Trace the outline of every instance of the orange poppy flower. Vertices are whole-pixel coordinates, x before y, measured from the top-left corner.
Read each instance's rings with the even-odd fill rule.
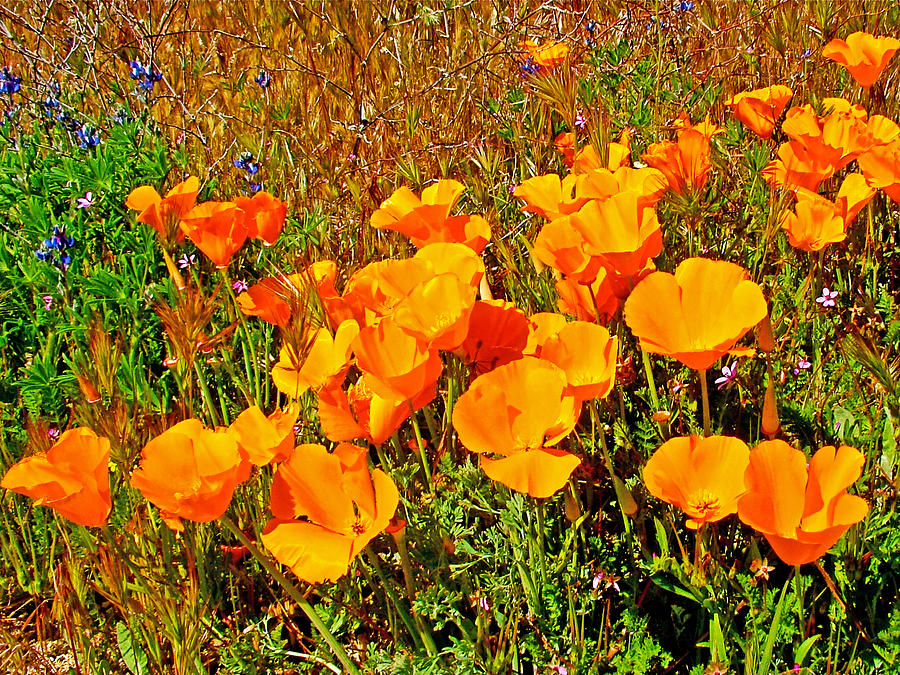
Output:
[[[285,223],[287,210],[286,205],[281,201],[265,191],[259,191],[252,197],[239,197],[234,200],[237,208],[244,212],[249,238],[260,239],[269,247],[274,244],[280,235]]]
[[[363,328],[351,345],[357,356],[357,366],[369,376],[368,384],[375,393],[384,398],[400,401],[414,400],[424,391],[431,388],[440,376],[443,365],[437,350],[429,347],[426,342],[406,332],[392,318],[385,318],[376,325]]]
[[[187,419],[173,426],[147,443],[142,450],[140,466],[131,474],[131,485],[142,493],[146,499],[158,507],[167,523],[174,529],[182,529],[180,518],[198,522],[209,522],[222,516],[227,509],[236,486],[248,478],[251,466],[246,455],[231,433],[208,430],[198,419]]]
[[[795,145],[792,149],[793,154],[800,156],[812,156],[821,163],[828,163],[839,169],[845,166],[871,147],[875,141],[869,130],[866,110],[858,106],[852,105],[843,98],[831,98],[822,101],[828,112],[822,116],[817,115],[810,105],[806,105],[790,109],[781,128],[794,141],[803,146],[804,153],[799,153]]]
[[[867,131],[872,140],[874,146],[882,145],[886,145],[900,138],[900,125],[886,117],[881,115],[873,115],[867,122]]]
[[[668,141],[651,144],[641,158],[650,166],[660,171],[665,177],[669,188],[678,194],[683,195],[689,191],[702,190],[706,185],[710,168],[711,170],[709,137],[702,131],[692,127],[681,131],[676,142]]]
[[[417,286],[394,310],[393,319],[396,325],[411,335],[425,342],[433,349],[452,350],[458,347],[467,336],[470,318],[476,300],[474,287],[465,283],[452,273],[439,274]]]
[[[859,157],[859,168],[869,185],[882,191],[896,203],[900,203],[900,138],[888,144],[876,146]]]
[[[767,139],[771,137],[777,121],[793,96],[793,91],[788,87],[781,84],[740,93],[732,97],[725,102],[726,106],[730,107],[735,117],[763,139]]]
[[[49,450],[26,457],[11,467],[0,482],[1,487],[32,498],[36,504],[53,508],[59,515],[76,524],[91,527],[100,527],[105,524],[112,504],[110,494],[108,464],[110,452],[110,444],[107,438],[97,436],[90,428],[80,427],[63,432],[57,441]]]
[[[818,190],[822,182],[833,175],[838,167],[832,161],[836,159],[832,152],[811,152],[801,143],[796,140],[780,145],[777,153],[778,157],[767,164],[762,173],[765,180],[773,187],[802,187],[814,192]]]
[[[529,65],[537,68],[539,72],[547,71],[548,72],[553,70],[564,62],[569,52],[569,48],[564,44],[554,41],[549,41],[542,44],[539,44],[532,40],[525,40],[518,45],[524,51],[526,66]]]
[[[846,41],[835,38],[822,49],[822,56],[844,66],[861,86],[865,88],[870,88],[882,73],[888,62],[900,47],[900,40],[890,37],[877,37],[865,32],[855,32],[848,36]]]
[[[572,167],[575,154],[575,134],[570,132],[561,132],[554,138],[554,146],[563,156],[563,162],[566,167]]]
[[[781,227],[787,232],[790,245],[806,251],[819,251],[828,244],[843,241],[846,237],[845,221],[837,211],[835,204],[822,196],[801,188],[796,191],[797,201],[795,212],[787,211],[781,216]]]
[[[579,177],[573,173],[561,179],[556,173],[529,178],[517,186],[513,193],[517,197],[523,200],[525,204],[520,211],[527,213],[536,213],[551,221],[562,215],[567,215],[576,211],[588,201],[588,197],[576,197],[572,195]]]
[[[196,206],[182,218],[181,226],[188,238],[219,268],[227,267],[232,257],[245,243],[248,233],[244,213],[233,202],[218,202],[208,201]]]
[[[555,283],[555,288],[558,294],[557,307],[562,312],[573,316],[582,321],[594,321],[598,320],[602,323],[607,323],[619,309],[619,300],[610,281],[610,273],[602,267],[596,280],[589,285],[580,283],[570,278],[563,278]]]
[[[352,561],[370,541],[387,527],[399,504],[399,493],[392,479],[380,469],[369,471],[366,449],[342,443],[330,454],[323,446],[311,444],[298,446],[293,456],[276,470],[270,494],[270,507],[273,517],[266,526],[260,537],[263,544],[279,562],[290,567],[297,577],[309,583],[317,583],[337,579],[346,574]]]
[[[587,255],[599,257],[604,266],[623,277],[630,277],[641,271],[650,259],[662,252],[662,235],[659,222],[654,209],[645,207],[640,203],[638,194],[633,192],[622,192],[604,201],[592,200],[571,217],[572,227],[581,234],[585,242],[584,250]]]
[[[237,302],[242,313],[249,316],[256,316],[266,322],[274,325],[283,326],[289,323],[291,316],[291,306],[285,298],[285,289],[283,281],[276,277],[270,277],[262,280],[251,286],[237,297]]]
[[[476,302],[470,317],[468,334],[456,353],[468,363],[478,375],[520,358],[527,343],[529,332],[529,322],[524,313],[512,303],[501,300],[480,300]]]
[[[415,257],[407,259],[397,260],[392,259],[370,263],[352,275],[346,286],[342,297],[347,306],[361,326],[372,325],[382,318],[392,314],[396,306],[420,284],[434,277],[434,268],[428,260]]]
[[[700,437],[696,436],[671,438],[658,448],[648,461],[643,471],[644,482],[649,492],[656,497],[680,508],[688,516],[687,527],[697,529],[707,522],[715,522],[737,511],[738,499],[745,491],[744,475],[749,463],[750,449],[744,442],[736,438],[721,436]]]
[[[540,358],[555,364],[564,371],[568,384],[567,393],[572,394],[579,403],[597,398],[605,398],[610,392],[615,382],[618,353],[618,338],[611,337],[607,328],[583,320],[565,324],[557,333],[546,340],[542,347]]]
[[[438,242],[421,247],[417,252],[413,259],[425,261],[430,264],[434,275],[453,274],[464,284],[476,290],[485,272],[485,266],[482,258],[469,247],[463,244],[448,242]]]
[[[592,145],[587,145],[573,154],[572,170],[574,174],[580,174],[589,173],[598,169],[613,171],[629,165],[631,160],[630,133],[627,128],[622,131],[618,142],[609,142],[608,147],[608,161],[604,163],[595,149]]]
[[[551,312],[542,312],[528,316],[529,332],[527,343],[522,355],[540,358],[543,346],[563,328],[568,322],[565,316]]]
[[[573,455],[550,447],[568,435],[575,426],[579,407],[574,397],[566,393],[568,384],[565,373],[555,365],[542,359],[525,357],[476,378],[465,393],[460,396],[453,410],[452,421],[463,445],[473,453],[497,453],[502,459],[481,458],[481,465],[488,477],[518,491],[537,497],[548,497],[562,487],[581,460]]]
[[[735,343],[767,315],[767,305],[759,286],[750,280],[746,270],[736,264],[699,258],[689,258],[677,267],[674,275],[656,271],[642,280],[634,289],[624,304],[625,320],[645,351],[672,356],[690,368],[704,371],[734,347]]]
[[[297,398],[309,389],[317,390],[343,380],[350,366],[352,355],[352,345],[359,333],[359,326],[355,320],[349,319],[341,323],[334,335],[325,326],[311,331],[309,348],[305,358],[295,352],[294,348],[288,344],[283,344],[279,353],[279,358],[272,370],[272,380],[278,390],[290,398]]]
[[[847,226],[854,222],[862,209],[873,199],[876,189],[869,185],[863,174],[852,173],[846,175],[838,191],[837,198],[835,204],[836,212],[840,214]]]
[[[371,216],[371,224],[374,228],[394,230],[407,236],[418,249],[435,242],[450,242],[463,243],[479,254],[490,239],[490,226],[482,216],[461,215],[453,217],[449,215],[465,187],[455,180],[443,179],[424,189],[420,200],[408,187],[400,187]]]
[[[140,212],[136,220],[151,226],[163,241],[171,243],[184,241],[184,234],[179,225],[182,218],[194,207],[199,190],[199,180],[195,177],[191,177],[173,187],[163,199],[152,186],[141,186],[132,190],[125,202],[127,207]]]
[[[292,454],[295,443],[294,425],[297,418],[297,411],[288,409],[275,411],[267,417],[258,406],[253,405],[242,412],[227,429],[234,436],[239,446],[246,454],[250,462],[257,466],[263,466],[271,463],[284,461]]]
[[[538,260],[562,273],[577,283],[589,284],[593,282],[602,266],[602,258],[587,253],[585,237],[575,226],[571,216],[562,216],[544,224],[534,242],[532,252]]]
[[[850,526],[862,520],[868,512],[868,504],[861,498],[845,491],[860,477],[865,458],[857,449],[847,446],[821,448],[807,463],[805,454],[780,440],[762,442],[751,451],[745,478],[747,491],[738,501],[738,515],[743,522],[762,533],[780,558],[789,565],[800,565],[814,561],[830,549]]]
[[[363,438],[375,445],[381,445],[396,431],[410,415],[410,405],[405,401],[386,399],[375,394],[367,385],[368,376],[364,373],[359,380],[348,388],[346,394],[338,384],[318,390],[318,417],[324,435],[330,440],[336,442]],[[412,402],[412,408],[419,410],[433,400],[436,395],[436,384],[423,390]]]

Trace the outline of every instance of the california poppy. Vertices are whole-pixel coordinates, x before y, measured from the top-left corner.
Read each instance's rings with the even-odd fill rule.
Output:
[[[900,47],[900,40],[890,37],[877,37],[865,32],[856,32],[849,35],[846,41],[839,39],[834,39],[825,46],[822,51],[823,57],[832,60],[846,68],[857,82],[864,88],[870,88],[882,73],[888,62]]]
[[[163,241],[170,243],[183,241],[185,235],[179,225],[182,218],[194,207],[199,190],[199,179],[192,176],[170,189],[164,198],[151,186],[141,186],[132,190],[125,202],[127,207],[140,212],[136,220],[151,226]]]
[[[410,404],[405,401],[384,398],[375,394],[367,384],[369,376],[364,374],[345,391],[337,384],[332,384],[317,391],[318,397],[318,415],[323,434],[331,441],[347,441],[363,438],[375,445],[383,444],[402,424],[411,415]],[[436,395],[436,384],[432,384],[412,400],[412,408],[418,410],[433,400]]]
[[[287,210],[286,205],[274,196],[264,191],[259,191],[252,197],[239,197],[235,199],[236,207],[243,211],[249,237],[262,240],[264,244],[270,246],[274,244],[280,235],[285,223]]]
[[[298,446],[291,458],[276,469],[270,495],[270,509],[273,516],[260,536],[262,542],[278,561],[290,567],[297,577],[309,583],[320,583],[330,579],[335,580],[346,574],[352,561],[374,537],[387,527],[399,504],[399,493],[392,479],[380,469],[369,470],[366,449],[342,443],[330,454],[323,446],[311,444]]]
[[[362,329],[353,341],[351,347],[356,354],[358,367],[369,376],[369,385],[374,392],[383,398],[401,401],[411,401],[424,391],[431,388],[440,376],[443,365],[437,350],[429,346],[427,342],[405,331],[391,318],[385,318],[376,324]]]
[[[699,258],[689,258],[677,267],[674,275],[656,271],[642,280],[634,289],[624,304],[625,320],[645,351],[672,356],[694,370],[705,370],[733,348],[735,343],[767,315],[767,306],[760,287],[750,280],[746,270],[736,264]]]
[[[495,368],[520,358],[528,340],[529,330],[529,322],[524,313],[512,303],[501,300],[480,300],[476,302],[470,317],[468,334],[457,352],[478,374],[485,373]]]
[[[771,137],[777,121],[792,98],[793,93],[789,87],[782,85],[775,85],[737,94],[725,102],[726,106],[730,107],[735,116],[761,138],[766,139]]]
[[[573,194],[578,178],[575,174],[571,174],[561,179],[557,174],[548,174],[533,177],[525,180],[516,187],[512,194],[526,202],[521,211],[536,213],[549,220],[575,212],[587,201],[587,197],[577,197]]]
[[[271,277],[262,280],[251,286],[237,297],[237,302],[242,313],[249,316],[256,316],[266,322],[274,325],[283,326],[289,322],[291,317],[291,305],[285,297],[286,291],[284,280],[275,277]]]
[[[651,259],[662,251],[662,234],[655,210],[640,203],[638,194],[633,192],[623,192],[603,201],[592,200],[571,216],[572,226],[583,236],[585,243],[584,250],[586,254],[598,257],[604,266],[620,276],[630,277],[641,271]]]
[[[434,268],[428,260],[415,257],[401,260],[391,259],[370,263],[353,274],[347,283],[343,293],[342,299],[361,326],[372,325],[382,318],[392,314],[396,306],[420,284],[434,277]]]
[[[167,523],[175,529],[182,529],[180,518],[198,522],[211,522],[225,513],[237,485],[248,478],[251,466],[245,453],[231,433],[206,429],[198,419],[187,419],[173,426],[149,441],[142,449],[140,466],[131,475],[131,485],[142,493],[146,499],[158,507]]]
[[[92,527],[99,527],[105,525],[111,506],[108,464],[110,452],[110,444],[107,438],[97,436],[90,428],[80,427],[63,432],[49,450],[26,457],[11,467],[0,482],[0,486],[32,498],[36,504],[53,508],[59,515],[76,524]]]
[[[896,203],[900,203],[900,138],[888,144],[875,146],[859,157],[859,167],[867,182],[870,186],[880,189]]]
[[[231,202],[221,202],[207,201],[196,206],[181,220],[181,226],[188,238],[219,268],[227,267],[232,257],[245,243],[248,233],[244,212]]]
[[[479,254],[490,239],[490,226],[483,217],[465,215],[449,216],[465,187],[455,180],[443,179],[424,189],[420,200],[407,186],[397,189],[371,216],[371,225],[377,229],[390,229],[406,235],[417,248],[436,242],[449,242],[464,243]]]
[[[564,324],[556,334],[549,337],[542,346],[540,358],[555,364],[565,373],[568,385],[567,393],[571,393],[579,403],[597,398],[605,398],[610,392],[615,382],[618,353],[618,338],[611,337],[607,328],[583,320]]]
[[[650,166],[660,171],[665,177],[669,188],[678,194],[683,195],[689,191],[699,190],[705,187],[711,167],[709,137],[703,132],[694,128],[688,128],[679,132],[677,141],[667,141],[651,144],[641,157]]]
[[[562,329],[568,322],[565,316],[552,312],[539,312],[528,317],[529,329],[528,340],[522,355],[540,357],[544,345]]]
[[[292,455],[295,443],[294,425],[297,418],[297,411],[289,409],[277,410],[267,417],[258,406],[252,405],[242,412],[227,429],[235,438],[239,446],[246,454],[250,462],[257,466],[263,466],[273,462],[282,462]]]
[[[481,466],[487,476],[515,490],[536,497],[548,497],[561,488],[581,461],[578,457],[551,447],[570,433],[575,425],[579,407],[574,397],[566,393],[568,384],[565,373],[551,362],[531,357],[524,357],[476,378],[467,391],[462,394],[454,407],[452,420],[461,442],[469,450],[478,454],[491,453],[502,455],[500,459],[481,458]]]
[[[422,340],[434,349],[451,350],[457,348],[467,336],[470,318],[475,302],[476,288],[468,284],[452,273],[438,274],[414,288],[394,309],[393,320],[398,326],[411,335]]]
[[[577,320],[608,322],[618,310],[620,302],[610,281],[610,273],[602,267],[597,277],[591,284],[583,284],[567,277],[555,282],[555,289],[558,295],[557,306],[561,312],[574,316]]]
[[[796,140],[780,145],[777,152],[777,158],[768,163],[762,172],[764,179],[771,185],[777,187],[802,187],[814,192],[818,190],[822,182],[833,175],[838,168],[835,162],[840,160],[830,151],[819,152],[808,150],[805,145]]]
[[[586,253],[586,238],[575,226],[571,215],[557,217],[543,226],[535,239],[532,251],[537,259],[578,283],[590,284],[595,280],[602,265],[602,259],[598,256]]]
[[[808,251],[819,251],[828,244],[842,241],[847,237],[844,219],[836,210],[835,204],[822,196],[801,188],[796,191],[797,201],[795,212],[787,211],[782,215],[781,226],[787,233],[791,246]]]
[[[572,167],[575,154],[575,134],[570,132],[560,132],[554,139],[554,146],[563,156],[563,162],[565,166]]]
[[[317,390],[343,380],[350,366],[352,355],[352,344],[359,334],[359,327],[355,320],[349,319],[340,324],[334,334],[326,327],[312,328],[308,336],[305,356],[297,353],[294,347],[287,343],[283,344],[279,353],[279,358],[272,370],[272,379],[277,389],[290,398],[297,398],[309,389]]]
[[[814,561],[830,549],[850,526],[862,520],[868,511],[868,504],[860,497],[847,494],[846,490],[860,477],[865,458],[857,449],[847,446],[821,448],[808,462],[804,453],[779,440],[761,442],[750,452],[749,465],[745,474],[746,492],[738,501],[738,515],[743,522],[762,533],[780,558],[789,565],[800,565]]]
[[[749,464],[749,447],[742,441],[736,438],[721,436],[702,437],[695,436],[671,438],[660,446],[647,462],[643,471],[644,482],[649,492],[656,497],[680,508],[688,516],[687,527],[697,529],[707,522],[715,522],[737,511],[738,498],[745,492],[744,474]]]
[[[525,65],[535,67],[538,72],[547,71],[551,71],[564,62],[570,49],[564,44],[554,41],[550,41],[540,44],[532,40],[525,40],[519,44],[519,47],[524,50],[525,58]]]
[[[627,128],[623,129],[618,142],[610,142],[607,147],[608,153],[608,160],[604,163],[593,145],[587,145],[576,152],[573,157],[572,170],[574,174],[580,174],[589,173],[594,170],[602,168],[611,171],[615,171],[620,168],[628,166],[631,160],[630,133]]]

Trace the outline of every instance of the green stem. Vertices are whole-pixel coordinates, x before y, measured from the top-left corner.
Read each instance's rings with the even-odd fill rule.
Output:
[[[383,571],[377,556],[368,545],[365,549],[365,551],[370,563],[381,583],[382,590],[386,593],[414,641],[419,643],[422,636],[420,631],[413,623],[410,619],[410,613],[400,600]]]
[[[392,535],[397,545],[401,563],[407,594],[411,604],[413,604],[417,595],[417,588],[411,564],[409,553],[405,541],[405,531]],[[419,631],[420,636],[424,644],[426,649],[431,656],[437,655],[438,651],[431,633],[421,616],[413,610],[413,615],[416,621]]]
[[[245,367],[249,379],[252,370],[255,400],[258,405],[260,397],[260,381],[258,364],[259,364],[255,347],[255,342],[251,339],[244,314],[241,310],[232,286],[227,272],[227,268],[220,270],[226,290],[230,297],[239,323],[240,330],[243,336],[242,351],[244,355]],[[243,344],[249,346],[250,354],[251,368],[247,358],[247,351]]]
[[[215,427],[220,426],[220,421],[215,407],[212,398],[209,388],[202,370],[198,364],[194,362],[194,369],[197,375],[200,384],[202,396],[206,404],[212,422]]]
[[[426,454],[424,443],[411,400],[407,401],[410,411],[410,417],[414,431],[421,461],[425,475],[428,489],[433,492],[433,483],[428,460]]]
[[[222,515],[219,520],[249,551],[265,570],[288,594],[293,601],[300,607],[323,638],[346,672],[352,675],[362,675],[357,667],[341,644],[337,641],[315,609],[305,598],[298,588],[288,580],[276,566],[253,544],[227,515]]]
[[[710,436],[710,420],[709,399],[707,377],[707,369],[703,369],[698,371],[700,379],[702,402],[703,426],[703,433],[705,437]]]

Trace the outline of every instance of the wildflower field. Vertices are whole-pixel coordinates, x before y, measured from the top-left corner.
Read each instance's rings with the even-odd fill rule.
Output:
[[[152,675],[341,673],[636,674],[900,674],[900,432],[900,7],[891,1],[605,0],[563,3],[150,0],[13,0],[0,10],[0,672]]]

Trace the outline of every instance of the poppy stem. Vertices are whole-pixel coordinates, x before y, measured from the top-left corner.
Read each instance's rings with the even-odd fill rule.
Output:
[[[344,648],[336,639],[315,609],[305,598],[298,588],[287,579],[283,574],[254,543],[250,541],[238,527],[226,514],[218,519],[249,551],[265,570],[288,594],[306,615],[325,641],[346,672],[352,675],[361,675],[361,673]]]
[[[703,431],[704,437],[710,437],[710,420],[709,399],[707,377],[707,369],[698,370],[700,380],[701,388],[703,422]]]
[[[410,411],[410,417],[414,431],[421,461],[429,490],[433,492],[433,483],[428,460],[426,455],[424,443],[416,417],[415,410],[412,404],[411,400],[407,400]]]

